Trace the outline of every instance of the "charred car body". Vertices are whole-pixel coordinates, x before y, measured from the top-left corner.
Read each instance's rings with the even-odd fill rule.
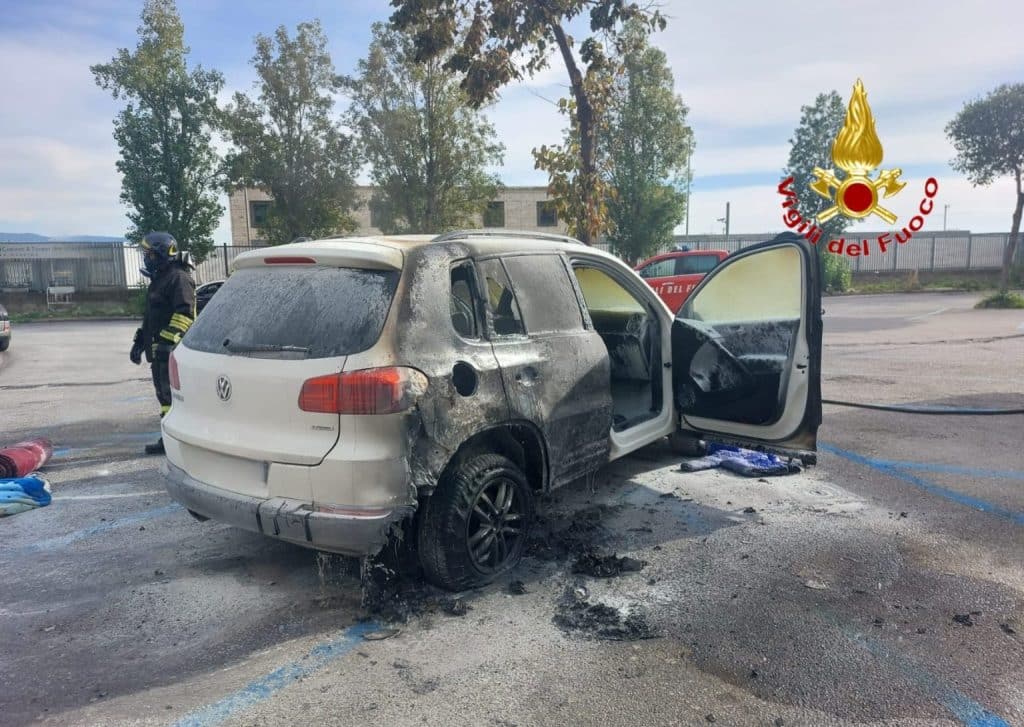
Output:
[[[816,268],[809,245],[794,236],[747,248],[708,275],[675,318],[651,288],[621,260],[566,237],[492,231],[426,236],[333,239],[252,251],[236,258],[236,269],[173,353],[171,372],[174,405],[163,421],[168,491],[200,519],[210,518],[312,548],[358,556],[376,553],[407,522],[414,522],[420,560],[431,581],[454,590],[481,584],[516,565],[534,516],[533,496],[586,475],[610,461],[668,435],[701,436],[812,456],[820,417],[820,303]]]

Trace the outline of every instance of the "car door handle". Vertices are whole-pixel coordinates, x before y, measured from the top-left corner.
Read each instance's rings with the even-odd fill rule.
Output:
[[[536,369],[530,366],[527,366],[517,372],[515,378],[518,383],[526,385],[532,385],[538,378],[538,373]]]

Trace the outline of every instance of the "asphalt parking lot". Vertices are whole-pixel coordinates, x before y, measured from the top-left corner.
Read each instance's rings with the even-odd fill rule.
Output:
[[[134,324],[127,321],[17,325],[10,352],[0,355],[0,440],[47,435],[58,449],[46,472],[55,492],[52,506],[1,520],[0,579],[0,723],[266,725],[276,724],[675,725],[1024,725],[1024,417],[919,416],[826,406],[819,464],[796,476],[758,480],[717,472],[683,473],[667,447],[652,446],[560,491],[543,504],[542,538],[512,578],[454,601],[427,591],[414,605],[419,614],[396,626],[361,608],[359,582],[350,564],[214,523],[198,523],[164,494],[156,460],[139,454],[158,428],[148,371],[127,362]],[[967,407],[1024,407],[1024,311],[975,311],[970,293],[827,298],[823,390],[829,399]],[[641,570],[602,580],[572,573],[572,537],[646,562]]]

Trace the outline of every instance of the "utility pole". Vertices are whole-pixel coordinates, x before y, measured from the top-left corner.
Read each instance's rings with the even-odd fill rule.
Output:
[[[947,214],[950,204],[944,204],[943,225],[943,231],[946,231],[947,227]]]
[[[689,236],[689,225],[691,213],[691,181],[692,177],[691,172],[691,161],[693,149],[692,138],[691,142],[688,146],[687,155],[686,197],[686,217],[685,234]]]
[[[725,229],[725,235],[727,238],[729,233],[730,217],[730,202],[727,201],[726,206],[725,216],[722,218],[718,218],[717,221],[724,223]]]

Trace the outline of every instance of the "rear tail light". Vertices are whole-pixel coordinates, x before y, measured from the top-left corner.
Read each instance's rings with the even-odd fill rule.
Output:
[[[396,413],[410,408],[427,387],[427,378],[415,369],[404,367],[384,367],[316,377],[304,382],[299,397],[299,409],[309,412],[367,415]]]
[[[180,383],[179,372],[177,362],[173,352],[169,355],[168,364],[168,370],[170,385],[173,390],[180,390]]]

